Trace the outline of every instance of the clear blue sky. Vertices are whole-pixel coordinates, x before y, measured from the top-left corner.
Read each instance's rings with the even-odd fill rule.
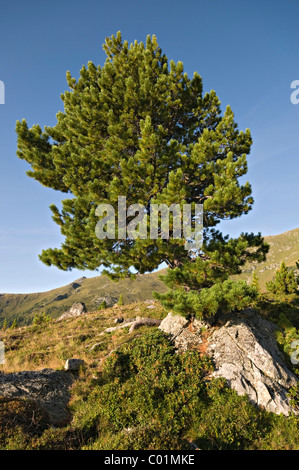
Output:
[[[105,57],[102,47],[105,38],[121,30],[123,39],[145,41],[146,34],[155,34],[162,49],[170,59],[183,61],[185,70],[191,77],[196,70],[202,77],[205,91],[214,89],[222,102],[222,110],[230,103],[240,129],[250,128],[254,142],[248,161],[249,167],[247,178],[252,185],[255,202],[251,213],[236,220],[224,223],[221,228],[232,236],[238,236],[241,231],[261,232],[265,235],[276,234],[299,227],[298,215],[299,193],[298,177],[299,171],[298,147],[299,121],[299,106],[291,103],[291,81],[299,79],[299,0],[149,0],[115,0],[111,2],[96,0],[10,1],[0,1],[0,80],[5,83],[5,104],[0,104],[0,156],[1,160],[0,191],[0,292],[34,292],[48,290],[66,284],[83,275],[91,277],[99,273],[78,271],[66,272],[44,266],[37,257],[43,248],[59,247],[62,240],[58,226],[52,221],[49,205],[53,202],[58,204],[63,197],[51,189],[45,188],[24,173],[30,166],[16,157],[15,120],[25,118],[29,124],[55,125],[57,111],[63,109],[60,94],[67,89],[65,74],[68,69],[76,78],[82,66],[91,60],[97,65],[103,64]]]

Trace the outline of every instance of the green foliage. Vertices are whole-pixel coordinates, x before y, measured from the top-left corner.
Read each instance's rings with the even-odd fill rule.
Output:
[[[46,414],[38,404],[33,401],[15,398],[8,398],[0,397],[0,450],[22,450],[27,449],[30,444],[31,440],[42,435],[43,431],[48,428],[49,424],[48,416]]]
[[[125,442],[130,442],[131,448],[137,450],[154,444],[149,441],[149,436],[155,436],[157,448],[166,448],[158,446],[168,446],[170,437],[176,444],[180,441],[183,431],[187,429],[192,412],[200,394],[204,395],[205,385],[203,379],[211,369],[211,362],[207,359],[200,359],[198,353],[188,352],[182,355],[177,355],[164,334],[157,330],[135,339],[131,345],[125,346],[111,355],[105,363],[102,377],[99,385],[95,387],[82,408],[82,419],[77,412],[74,424],[91,432],[102,429],[108,429],[114,436],[115,442],[119,442],[124,433]],[[133,428],[134,432],[127,439],[125,429]],[[169,436],[167,441],[163,444],[162,437],[165,433]]]
[[[292,416],[288,417],[275,415],[252,405],[246,397],[238,396],[226,383],[224,379],[211,379],[210,372],[214,369],[211,360],[200,356],[199,352],[193,351],[177,354],[168,339],[160,330],[153,329],[145,334],[138,331],[138,336],[115,351],[104,362],[99,370],[100,358],[106,357],[111,345],[107,344],[104,353],[90,352],[95,360],[81,373],[73,387],[71,404],[72,422],[60,429],[50,427],[48,419],[39,407],[25,400],[0,399],[0,448],[15,450],[103,450],[190,450],[190,441],[194,442],[202,449],[233,449],[237,450],[256,449],[299,449],[298,417]],[[88,317],[83,324],[81,319],[70,320],[69,327],[61,329],[61,323],[53,324],[41,333],[37,328],[29,326],[31,334],[24,327],[20,332],[17,351],[10,351],[10,344],[15,345],[15,333],[8,331],[2,333],[8,346],[8,360],[14,352],[19,359],[22,352],[26,355],[31,351],[30,346],[39,344],[39,351],[58,350],[58,338],[63,346],[67,347],[70,330],[74,338],[64,356],[70,357],[86,350],[86,344],[100,329],[108,326],[94,312],[94,319]],[[289,391],[295,406],[298,398],[298,388]],[[281,327],[292,326],[288,318],[281,318]],[[132,312],[127,312],[127,317],[132,316]],[[11,334],[13,342],[8,341]],[[50,338],[45,334],[49,331]],[[53,335],[59,336],[53,340]]]
[[[36,314],[33,320],[33,325],[37,325],[40,326],[44,324],[47,324],[52,320],[50,316],[46,315],[46,313],[40,313]]]
[[[251,405],[247,398],[239,396],[231,389],[227,385],[224,379],[212,380],[208,385],[207,390],[208,400],[206,406],[202,408],[200,415],[195,409],[192,431],[195,440],[200,448],[208,449],[227,450],[244,450],[252,445],[263,436],[264,436],[271,427],[271,416],[255,407]]]
[[[286,262],[282,262],[279,269],[276,272],[274,280],[267,283],[267,287],[269,291],[279,296],[290,294],[297,292],[298,284],[296,280],[295,275],[293,271],[288,269],[285,263]]]
[[[123,306],[124,304],[124,302],[123,295],[121,294],[118,301],[118,306]]]
[[[10,327],[10,329],[14,329],[18,327],[18,323],[17,319],[14,319]]]
[[[228,278],[232,275],[239,274],[243,265],[249,260],[259,262],[265,258],[268,248],[260,234],[256,236],[249,234],[243,234],[237,239],[229,239],[218,232],[214,231],[213,238],[203,244],[204,257],[199,256],[192,260],[185,261],[181,266],[167,271],[166,275],[160,277],[170,289],[166,294],[155,293],[154,295],[164,306],[184,315],[190,315],[200,317],[209,317],[218,313],[230,310],[240,310],[252,304],[257,297],[258,293],[256,286],[250,286],[244,281],[233,281]]]
[[[261,292],[260,291],[259,279],[255,271],[253,273],[252,283],[250,284],[255,288],[257,292]]]
[[[296,386],[291,387],[288,392],[288,395],[290,399],[291,404],[298,412],[299,410],[299,381]]]
[[[2,330],[5,331],[8,327],[8,323],[6,318],[5,318],[2,325]]]
[[[236,265],[240,247],[245,243],[244,238],[228,243],[222,250],[223,239],[210,229],[224,219],[237,217],[250,211],[253,202],[250,183],[240,184],[239,179],[247,173],[247,159],[252,143],[249,129],[239,132],[229,105],[222,115],[219,98],[214,91],[203,94],[202,80],[198,73],[189,78],[181,62],[168,61],[158,44],[156,36],[147,36],[146,43],[136,41],[131,45],[122,40],[120,32],[105,41],[104,48],[107,58],[103,66],[96,67],[92,62],[82,67],[78,81],[67,72],[68,91],[63,94],[64,111],[57,114],[57,124],[53,127],[28,126],[25,120],[16,124],[18,139],[17,155],[32,165],[27,174],[46,186],[70,195],[62,203],[62,210],[51,204],[54,222],[58,224],[65,239],[61,249],[47,249],[39,256],[44,263],[65,270],[74,268],[94,270],[102,265],[110,270],[110,274],[119,277],[130,274],[130,266],[140,273],[155,270],[164,260],[171,268],[193,258],[193,253],[185,251],[184,240],[172,238],[173,227],[170,222],[170,239],[129,240],[125,238],[99,240],[94,231],[99,218],[95,214],[98,204],[108,203],[117,208],[118,196],[126,196],[127,207],[140,202],[146,208],[149,225],[150,203],[187,204],[203,203],[205,249],[212,245],[213,263],[219,251],[220,272],[223,261]],[[252,234],[245,239],[254,247],[262,244],[260,239]],[[126,224],[133,218],[128,215]],[[253,256],[248,251],[245,258]]]
[[[189,351],[183,354],[175,354],[169,342],[161,332],[155,331],[135,339],[132,343],[113,353],[107,360],[100,381],[93,383],[92,392],[87,395],[85,400],[77,405],[72,425],[79,430],[86,442],[84,449],[153,450],[190,449],[188,441],[192,440],[202,449],[227,449],[236,450],[269,448],[298,448],[298,421],[268,413],[252,405],[246,397],[238,396],[235,391],[229,388],[224,379],[205,380],[213,368],[210,360],[200,358],[199,353]],[[269,443],[269,435],[273,436],[273,443]],[[281,430],[282,437],[277,429]]]
[[[295,353],[298,351],[299,339],[299,329],[295,327],[284,313],[280,313],[279,318],[278,325],[280,329],[277,331],[276,335],[277,341],[283,351],[289,359],[293,356],[295,361],[299,361],[299,353]],[[290,363],[290,365],[293,369],[295,373],[299,374],[299,368],[297,364]]]
[[[282,415],[273,415],[269,417],[270,425],[268,429],[266,434],[256,442],[254,444],[250,449],[265,450],[299,450],[299,442],[298,438],[299,434],[299,421],[297,416],[291,416],[287,418]]]
[[[107,39],[103,47],[107,57],[103,66],[96,67],[92,62],[82,68],[78,81],[67,72],[68,91],[63,94],[64,112],[57,113],[57,125],[42,130],[38,124],[29,129],[25,120],[16,124],[18,139],[17,155],[31,164],[31,170],[26,173],[45,186],[70,194],[69,198],[62,201],[62,210],[51,204],[54,222],[58,224],[65,239],[61,249],[48,249],[43,251],[40,258],[44,263],[65,270],[76,268],[94,270],[102,264],[113,279],[132,275],[132,266],[138,273],[151,272],[164,262],[175,272],[165,276],[166,283],[175,284],[173,296],[184,307],[188,304],[188,311],[195,311],[198,304],[208,316],[227,306],[237,309],[251,301],[251,292],[241,284],[220,286],[230,275],[239,274],[246,261],[264,261],[268,248],[260,234],[242,234],[236,240],[225,237],[213,228],[222,220],[235,218],[248,213],[253,206],[250,183],[240,184],[239,179],[247,173],[247,159],[252,143],[249,129],[238,131],[231,108],[227,106],[222,115],[219,98],[214,91],[203,94],[202,78],[195,72],[192,79],[185,73],[182,62],[169,61],[158,45],[156,37],[147,36],[146,44],[136,41],[130,45],[118,34]],[[185,240],[173,237],[174,227],[173,218],[169,222],[169,238],[128,239],[126,234],[120,234],[117,206],[119,196],[125,196],[127,207],[133,204],[142,204],[146,212],[147,235],[150,234],[150,204],[180,205],[191,204],[193,211],[192,222],[195,218],[195,204],[203,203],[203,247],[197,251],[185,249]],[[98,204],[108,204],[114,207],[117,222],[115,236],[98,239],[95,230],[98,222],[96,211]],[[220,302],[216,300],[217,290],[223,291]],[[126,215],[125,225],[132,221],[132,215]],[[167,293],[164,304],[170,305],[170,298]],[[181,288],[191,292],[182,297]],[[215,291],[206,291],[216,283]],[[234,292],[238,298],[236,302],[232,299]],[[240,294],[247,300],[241,301]]]
[[[98,310],[102,310],[107,308],[107,302],[104,300],[103,300],[98,307]]]
[[[187,317],[208,318],[218,314],[228,313],[230,311],[239,311],[247,307],[252,306],[257,298],[258,293],[255,287],[249,285],[244,281],[235,281],[227,280],[221,283],[219,282],[208,288],[204,288],[198,291],[194,290],[187,291],[181,288],[171,290],[164,294],[155,293],[155,297],[160,300],[164,307],[170,308],[175,312]]]

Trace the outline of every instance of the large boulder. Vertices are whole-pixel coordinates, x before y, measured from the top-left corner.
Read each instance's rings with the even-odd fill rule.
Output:
[[[206,323],[195,319],[191,322],[184,317],[174,314],[171,311],[162,321],[160,324],[159,329],[166,333],[173,342],[176,349],[181,351],[185,351],[191,349],[198,349],[203,342],[202,331],[207,329],[209,325]]]
[[[63,426],[68,422],[71,416],[68,410],[68,403],[70,399],[70,394],[69,390],[74,380],[71,374],[63,371],[57,371],[50,369],[45,369],[38,371],[26,371],[4,374],[0,374],[0,396],[10,398],[24,398],[37,401],[48,414],[50,422],[53,426]]]
[[[238,315],[228,321],[222,326],[214,331],[209,338],[206,352],[214,358],[216,369],[213,376],[226,378],[232,388],[240,395],[246,394],[251,401],[271,412],[287,415],[292,411],[287,394],[288,389],[296,384],[298,380],[294,374],[288,369],[283,356],[278,347],[275,337],[276,326],[272,323],[261,317],[254,311],[248,309],[242,315]]]
[[[78,302],[79,303],[74,303],[70,309],[62,314],[57,320],[58,321],[64,320],[64,319],[76,317],[81,315],[86,312],[86,307],[84,303]]]
[[[171,312],[169,312],[167,316],[163,319],[159,327],[160,330],[167,334],[172,338],[170,339],[175,339],[178,335],[182,333],[184,328],[188,325],[189,321],[185,318],[179,315],[175,315]]]
[[[214,377],[224,377],[230,386],[240,395],[247,395],[253,403],[277,414],[288,415],[295,410],[291,407],[287,394],[288,389],[297,384],[298,378],[288,369],[284,358],[278,347],[275,335],[277,326],[263,318],[253,310],[247,309],[246,311],[236,314],[222,323],[208,326],[199,321],[189,322],[181,316],[170,314],[162,321],[159,328],[168,334],[178,352],[196,348],[201,354],[206,354],[212,357],[215,365]]]

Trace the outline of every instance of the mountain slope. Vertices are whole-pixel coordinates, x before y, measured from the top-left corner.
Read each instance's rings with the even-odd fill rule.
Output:
[[[29,324],[37,314],[45,313],[53,318],[56,318],[71,307],[75,302],[83,302],[88,310],[96,310],[99,306],[102,300],[105,299],[108,305],[114,305],[122,294],[125,304],[152,299],[152,292],[155,290],[161,292],[166,291],[166,287],[158,277],[163,271],[158,272],[142,275],[137,275],[135,280],[126,279],[116,282],[103,275],[92,278],[87,278],[83,277],[65,286],[47,292],[27,294],[0,294],[0,325],[6,317],[9,324],[16,318],[20,324]]]
[[[274,276],[282,261],[290,268],[295,270],[297,261],[299,260],[299,228],[285,232],[281,234],[273,236],[265,236],[264,238],[266,242],[270,244],[270,249],[265,262],[259,263],[253,263],[245,265],[242,274],[234,277],[235,280],[237,277],[245,280],[251,282],[254,270],[258,277],[261,288],[265,290],[266,288],[266,283],[270,281]]]
[[[120,295],[123,295],[125,304],[152,299],[152,291],[164,292],[168,289],[159,278],[161,271],[143,275],[137,275],[136,281],[127,279],[115,283],[105,276],[98,276],[90,279],[83,277],[65,286],[47,292],[27,294],[0,294],[0,325],[6,318],[9,324],[16,318],[20,324],[29,324],[37,314],[44,313],[56,318],[71,307],[74,302],[84,302],[88,310],[94,310],[98,308],[104,297],[108,304],[112,305],[118,301]],[[266,282],[271,280],[283,260],[290,269],[295,269],[296,263],[299,259],[299,228],[274,236],[266,236],[265,240],[271,245],[266,262],[247,264],[244,268],[242,274],[233,277],[251,282],[254,269],[258,277],[261,288],[265,290]]]

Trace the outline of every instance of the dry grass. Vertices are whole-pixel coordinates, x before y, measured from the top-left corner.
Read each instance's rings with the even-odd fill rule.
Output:
[[[45,323],[0,331],[0,340],[4,342],[5,348],[5,364],[0,366],[5,373],[27,370],[38,370],[46,368],[57,369],[63,369],[66,360],[73,357],[82,359],[89,365],[96,365],[111,351],[138,333],[139,331],[128,334],[129,328],[122,328],[111,333],[100,334],[108,327],[116,326],[114,322],[117,317],[132,318],[139,316],[153,318],[163,318],[167,312],[156,302],[152,304],[155,308],[148,308],[149,304],[140,302],[126,306],[109,308],[104,310],[89,312],[76,318],[64,320],[60,322],[53,320]],[[96,347],[91,349],[96,343]]]

